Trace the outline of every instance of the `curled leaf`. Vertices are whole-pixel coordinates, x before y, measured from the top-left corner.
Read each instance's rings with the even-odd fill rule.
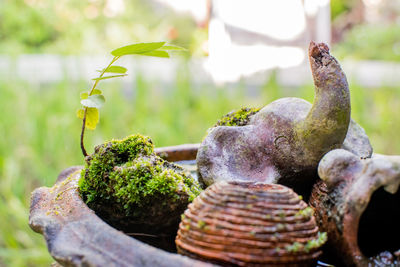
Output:
[[[139,54],[141,55],[152,56],[157,57],[168,58],[170,57],[168,53],[165,51],[159,50],[156,50],[148,52]]]
[[[139,43],[126,46],[114,50],[110,53],[114,56],[120,56],[132,54],[140,54],[152,51],[157,49],[161,47],[166,43],[164,42],[153,42],[149,43]]]
[[[88,92],[83,92],[80,94],[80,98],[83,99],[87,99],[88,97]]]
[[[101,77],[91,79],[96,81],[99,80],[103,80],[113,78],[126,76],[128,74],[123,74],[119,75],[105,76]]]
[[[95,94],[87,97],[89,98],[81,100],[81,104],[86,107],[91,108],[101,108],[102,106],[105,102],[105,98],[103,95]]]
[[[176,45],[166,44],[168,45],[164,45],[157,50],[163,50],[172,51],[170,50],[179,51],[187,51],[187,49]]]
[[[122,73],[120,74],[126,73],[127,69],[127,68],[120,66],[112,65],[114,66],[111,66],[105,69],[101,70],[100,71],[100,72],[111,73]]]
[[[76,114],[79,119],[83,119],[84,115],[84,109],[82,108],[80,109],[78,109],[76,113]]]
[[[99,121],[99,112],[97,108],[87,108],[86,118],[85,125],[88,129],[93,130],[95,129]],[[84,117],[85,109],[79,109],[77,112],[77,117],[81,119],[85,118]]]
[[[102,91],[98,89],[94,89],[92,93],[92,95],[101,95],[102,93]]]

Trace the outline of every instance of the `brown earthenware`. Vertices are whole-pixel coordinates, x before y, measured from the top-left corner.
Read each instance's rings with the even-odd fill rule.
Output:
[[[108,225],[91,210],[81,199],[77,190],[81,167],[77,166],[66,169],[59,176],[54,186],[50,188],[44,187],[39,188],[32,192],[29,224],[33,230],[43,235],[47,243],[48,249],[51,255],[56,261],[64,266],[147,266],[151,267],[158,266],[212,266],[177,254],[164,251],[148,245],[117,230]],[[162,153],[167,160],[182,159],[195,159],[189,155],[195,155],[196,146],[180,146],[167,149],[155,150]],[[139,233],[134,237],[140,237]]]
[[[339,149],[330,152],[322,159],[319,165],[318,172],[321,179],[314,186],[310,200],[310,204],[316,211],[315,215],[320,229],[328,233],[328,247],[335,258],[340,260],[337,264],[351,266],[400,266],[400,193],[398,189],[400,182],[400,157],[376,155],[369,159],[361,159],[357,156],[345,150]]]
[[[291,189],[281,185],[273,184],[256,184],[245,182],[227,182],[223,181],[214,184],[199,195],[183,214],[176,241],[178,252],[184,255],[222,265],[237,266],[309,266],[314,263],[321,253],[320,246],[324,243],[318,230],[311,208],[307,208],[307,204]]]

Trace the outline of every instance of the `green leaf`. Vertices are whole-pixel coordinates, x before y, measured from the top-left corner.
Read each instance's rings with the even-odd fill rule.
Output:
[[[114,56],[120,56],[134,54],[140,54],[152,51],[157,49],[161,47],[166,43],[164,42],[153,42],[149,43],[139,43],[126,46],[114,50],[110,53]]]
[[[97,95],[92,95],[87,97],[89,98],[81,100],[81,104],[86,107],[93,108],[101,108],[102,106],[105,102],[105,97],[102,95],[101,95],[95,94]]]
[[[99,121],[99,112],[97,108],[88,108],[87,113],[86,119],[86,123],[85,124],[88,129],[94,130]]]
[[[88,92],[83,92],[80,94],[80,98],[83,99],[87,99],[88,97]]]
[[[168,53],[166,51],[156,50],[155,51],[145,52],[147,53],[142,53],[139,55],[143,55],[157,57],[168,58],[170,57]]]
[[[112,65],[114,66],[111,66],[106,69],[101,70],[98,72],[102,72],[104,71],[106,73],[122,73],[120,74],[126,73],[127,69],[127,68],[120,66]]]
[[[94,89],[92,93],[92,95],[101,95],[102,93],[102,91],[98,89]]]
[[[76,113],[76,114],[79,119],[83,119],[84,115],[84,109],[82,108],[80,109],[78,109]]]
[[[88,129],[93,130],[95,129],[99,121],[99,112],[97,108],[87,108],[86,118],[85,125]],[[77,117],[83,120],[85,109],[79,109],[77,112]]]
[[[105,76],[91,79],[96,81],[98,80],[102,80],[114,78],[119,77],[123,77],[128,75],[126,74],[120,74],[122,75],[117,75]]]
[[[169,50],[180,51],[187,51],[187,49],[179,46],[168,44],[166,45],[165,45],[159,48],[158,50],[164,50],[171,51]]]

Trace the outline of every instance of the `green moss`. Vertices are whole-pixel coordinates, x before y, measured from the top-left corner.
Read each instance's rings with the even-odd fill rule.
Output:
[[[283,219],[287,216],[286,215],[284,211],[282,210],[280,210],[278,215],[279,215],[280,218]]]
[[[306,219],[310,219],[314,214],[314,209],[310,207],[306,207],[305,209],[299,210],[296,214],[296,216]]]
[[[255,114],[261,109],[259,108],[245,108],[245,107],[235,111],[233,111],[229,113],[224,116],[218,121],[214,127],[219,126],[244,126],[248,124],[250,120],[250,117]]]
[[[291,253],[304,252],[302,251],[308,252],[319,248],[324,244],[326,243],[327,239],[327,235],[324,231],[323,233],[318,232],[318,237],[315,239],[310,240],[306,243],[305,244],[297,242],[294,242],[293,244],[285,246],[286,251],[290,252]]]
[[[292,243],[294,244],[288,245],[285,247],[286,251],[293,253],[300,252],[304,248],[303,244],[302,244],[298,242],[297,242]]]
[[[197,225],[199,225],[197,226],[201,229],[203,229],[206,225],[205,221],[201,220],[199,220]]]
[[[315,239],[308,241],[304,248],[306,252],[310,251],[311,250],[316,249],[320,247],[326,243],[327,241],[327,233],[325,232],[318,232],[318,237]]]
[[[152,141],[147,137],[140,135],[133,135],[121,140],[116,140],[97,146],[94,153],[86,158],[86,166],[82,171],[79,183],[79,190],[82,197],[90,207],[92,203],[108,205],[116,212],[135,217],[149,217],[149,214],[158,216],[163,212],[174,212],[178,210],[182,213],[182,209],[200,193],[200,187],[190,174],[177,165],[167,162],[154,154]]]

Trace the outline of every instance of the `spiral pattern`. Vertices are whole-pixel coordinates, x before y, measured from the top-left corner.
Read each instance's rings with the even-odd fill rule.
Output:
[[[191,257],[223,265],[252,266],[306,266],[314,263],[320,254],[321,238],[311,208],[291,189],[281,185],[273,184],[258,184],[243,182],[220,182],[214,184],[202,193],[190,204],[182,217],[176,241],[178,252]]]

